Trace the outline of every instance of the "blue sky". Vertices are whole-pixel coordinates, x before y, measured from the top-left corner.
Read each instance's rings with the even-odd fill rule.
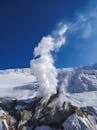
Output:
[[[97,21],[96,14],[96,0],[0,0],[0,69],[15,68],[20,68],[29,67],[29,63],[31,58],[33,58],[33,51],[43,36],[45,36],[51,33],[56,27],[59,22],[63,22],[67,24],[68,26],[68,30],[66,34],[66,44],[62,47],[57,55],[55,55],[55,63],[57,67],[74,67],[82,65],[91,64],[97,62],[97,57],[96,53],[97,47],[97,42],[96,34],[97,26],[96,19]]]

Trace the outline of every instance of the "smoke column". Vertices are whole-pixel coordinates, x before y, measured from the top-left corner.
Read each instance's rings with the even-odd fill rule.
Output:
[[[54,35],[49,35],[45,37],[44,36],[38,45],[34,50],[34,59],[33,59],[30,61],[31,71],[37,79],[38,83],[39,83],[39,87],[38,96],[41,97],[45,98],[49,98],[51,95],[56,93],[56,89],[58,81],[57,78],[57,70],[55,66],[54,65],[54,60],[52,54],[52,52],[55,52],[55,54],[64,43],[65,45],[65,37],[64,35],[67,29],[67,26],[65,25],[61,25],[58,29],[54,31]]]

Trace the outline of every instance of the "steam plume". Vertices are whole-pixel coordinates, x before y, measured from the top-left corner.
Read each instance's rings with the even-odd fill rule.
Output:
[[[35,75],[39,84],[39,91],[38,96],[46,98],[50,97],[51,95],[56,93],[56,89],[58,81],[57,78],[57,70],[55,66],[54,65],[54,60],[52,55],[52,51],[53,52],[59,51],[58,50],[64,43],[65,45],[65,37],[64,35],[67,29],[67,26],[66,25],[62,25],[55,31],[54,32],[54,36],[50,35],[47,36],[42,38],[42,39],[38,45],[34,50],[34,59],[31,60],[30,64],[32,73]]]

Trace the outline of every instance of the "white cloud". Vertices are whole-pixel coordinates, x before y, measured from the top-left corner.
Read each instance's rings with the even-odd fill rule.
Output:
[[[82,11],[82,13],[78,13],[77,11],[77,13],[74,20],[68,24],[68,30],[66,37],[69,44],[68,47],[69,49],[70,45],[73,49],[72,51],[73,57],[71,54],[71,57],[75,58],[74,63],[75,61],[79,64],[77,65],[82,64],[83,65],[88,64],[89,64],[97,62],[97,0],[95,5],[90,5],[90,7]]]
[[[82,34],[83,39],[84,38],[88,38],[91,37],[92,33],[92,27],[90,23],[86,23],[88,24],[84,27],[83,31],[84,30]]]
[[[78,13],[76,14],[76,18],[73,22],[69,23],[69,28],[68,26],[69,30],[68,34],[72,34],[77,33],[76,37],[86,39],[90,38],[94,35],[97,34],[97,7],[89,9],[88,9],[82,13]]]

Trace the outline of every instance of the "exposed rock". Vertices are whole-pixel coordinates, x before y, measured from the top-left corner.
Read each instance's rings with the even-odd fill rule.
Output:
[[[97,123],[97,111],[91,107],[83,108],[81,108],[81,109],[76,106],[72,105],[71,103],[64,100],[62,104],[60,106],[56,104],[54,108],[51,104],[55,102],[59,97],[59,93],[58,93],[54,95],[50,97],[50,98],[47,102],[43,103],[41,99],[43,98],[36,98],[28,100],[24,100],[18,101],[20,100],[15,100],[8,98],[8,101],[7,98],[5,98],[3,99],[1,104],[3,111],[5,114],[1,116],[3,118],[1,119],[6,119],[6,124],[11,128],[8,130],[13,130],[14,127],[15,129],[16,130],[23,130],[25,127],[25,130],[35,130],[45,128],[57,130],[64,130],[62,129],[70,130],[74,130],[75,127],[75,130],[96,130],[95,126],[93,125]],[[1,130],[3,130],[2,128]],[[4,100],[5,99],[7,100]],[[46,127],[43,127],[44,126]]]

